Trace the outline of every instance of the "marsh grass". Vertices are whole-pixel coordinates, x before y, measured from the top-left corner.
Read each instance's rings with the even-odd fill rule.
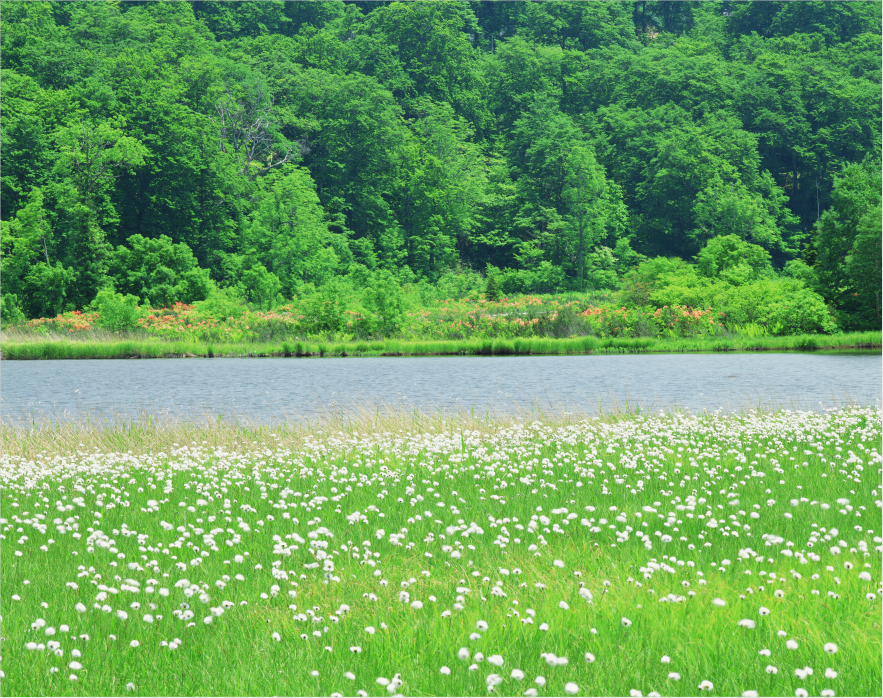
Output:
[[[388,696],[375,679],[401,674],[403,695],[488,695],[487,679],[499,674],[498,695],[522,695],[542,675],[541,695],[564,695],[566,682],[576,683],[578,695],[700,694],[699,682],[711,681],[710,695],[793,695],[799,690],[870,696],[881,695],[879,408],[851,408],[824,414],[777,409],[693,417],[674,406],[661,416],[622,411],[590,419],[577,413],[497,414],[344,413],[286,431],[254,424],[97,424],[85,419],[34,433],[28,453],[0,455],[2,490],[3,695],[355,695]],[[228,598],[232,605],[208,625],[202,618]],[[568,665],[550,666],[542,654],[568,657]],[[196,612],[191,625],[174,615],[186,607]],[[501,669],[486,661],[496,653],[504,657]],[[68,668],[75,648],[83,669]],[[175,650],[161,644],[177,637],[184,642]],[[794,672],[806,666],[815,672],[802,680]],[[466,662],[456,658],[460,646],[470,649]],[[593,594],[591,604],[578,593],[582,585]],[[757,628],[738,627],[740,619],[753,619]],[[509,675],[514,667],[526,673],[522,681]],[[836,643],[837,654],[825,654],[825,643]]]
[[[847,349],[879,349],[882,345],[880,332],[861,332],[821,335],[770,336],[665,340],[652,338],[580,337],[556,339],[541,338],[416,341],[394,339],[330,343],[304,341],[223,343],[163,340],[133,333],[129,336],[100,331],[88,337],[39,336],[10,332],[4,333],[0,339],[0,355],[4,359],[30,360],[47,359],[117,359],[191,357],[342,357],[347,356],[550,355],[585,354],[724,352],[747,351],[805,351]]]

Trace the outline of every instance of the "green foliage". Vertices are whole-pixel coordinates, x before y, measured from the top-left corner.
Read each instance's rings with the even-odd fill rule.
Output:
[[[27,319],[20,307],[17,295],[12,293],[4,293],[0,295],[0,325],[4,326],[21,324]]]
[[[880,327],[880,3],[578,3],[554,1],[540,3],[132,2],[10,3],[2,15],[2,292],[29,318],[86,308],[107,283],[151,306],[205,302],[213,283],[263,310],[324,296],[334,304],[337,279],[354,287],[344,310],[327,315],[316,305],[317,325],[380,335],[403,325],[375,309],[373,278],[391,278],[411,304],[497,292],[476,270],[494,269],[499,294],[616,291],[626,306],[651,306],[654,292],[699,302],[713,289],[751,287],[778,272],[821,294],[843,327]],[[696,257],[701,270],[662,282],[662,263],[639,268],[653,256]],[[706,246],[732,236],[769,254],[766,262],[749,247],[711,253]]]
[[[256,264],[242,273],[241,283],[245,296],[250,302],[254,303],[261,309],[271,309],[277,300],[277,295],[282,286],[279,278],[262,264]]]
[[[815,269],[825,296],[843,310],[846,327],[877,328],[881,327],[880,282],[881,256],[881,167],[879,158],[868,157],[863,162],[845,166],[840,177],[835,182],[832,195],[833,207],[824,213],[817,225],[813,242],[816,252]]]
[[[209,271],[199,268],[190,248],[184,243],[174,244],[165,234],[153,240],[135,234],[127,240],[127,246],[120,245],[112,254],[109,262],[108,273],[115,280],[116,288],[120,293],[136,295],[140,303],[158,307],[170,306],[176,302],[189,303],[204,300],[208,295],[210,288]]]
[[[136,329],[143,312],[138,304],[139,299],[136,295],[116,293],[112,287],[107,287],[100,290],[90,307],[98,313],[97,326],[106,329],[116,332]]]
[[[369,336],[379,335],[385,337],[397,335],[404,323],[407,304],[405,296],[400,286],[393,275],[387,271],[382,271],[375,274],[370,286],[365,291],[363,295],[363,301],[370,315],[365,318],[361,330]]]
[[[757,279],[771,271],[770,256],[766,250],[759,246],[746,242],[737,235],[731,234],[712,238],[696,257],[697,271],[704,277],[724,280],[734,285],[740,285]]]
[[[498,301],[501,296],[501,291],[496,278],[496,273],[488,273],[485,293],[485,297],[490,301]]]

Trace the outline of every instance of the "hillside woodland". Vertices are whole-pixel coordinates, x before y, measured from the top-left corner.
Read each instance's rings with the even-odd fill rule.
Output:
[[[2,3],[2,306],[4,326],[41,318],[101,316],[144,328],[157,309],[191,306],[208,318],[284,310],[305,321],[301,332],[391,336],[402,330],[406,310],[435,307],[447,299],[497,303],[531,294],[559,294],[562,299],[648,317],[674,307],[732,319],[731,330],[753,326],[774,334],[881,328],[881,6],[880,2],[638,2],[46,2]]]

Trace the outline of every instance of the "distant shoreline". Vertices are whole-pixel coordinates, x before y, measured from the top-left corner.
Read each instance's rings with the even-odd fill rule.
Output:
[[[388,340],[344,342],[291,341],[228,343],[173,341],[157,339],[121,339],[117,341],[98,341],[67,339],[20,341],[4,341],[0,350],[1,360],[180,358],[254,358],[287,357],[291,358],[401,356],[495,356],[690,353],[794,351],[879,351],[883,348],[880,333],[872,331],[826,335],[801,335],[778,337],[748,337],[664,340],[652,338],[610,338],[584,337],[553,339],[547,338],[422,341]]]

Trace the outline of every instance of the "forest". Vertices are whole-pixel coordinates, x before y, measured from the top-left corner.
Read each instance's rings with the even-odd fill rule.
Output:
[[[565,294],[650,317],[665,309],[724,314],[774,334],[868,330],[881,328],[881,4],[877,2],[42,2],[2,3],[2,318],[4,326],[41,318],[84,317],[91,311],[146,327],[154,309],[191,307],[233,318],[232,306],[265,313],[294,308],[312,334],[345,331],[357,316],[362,337],[393,336],[402,307],[468,299],[492,302],[534,294]]]

